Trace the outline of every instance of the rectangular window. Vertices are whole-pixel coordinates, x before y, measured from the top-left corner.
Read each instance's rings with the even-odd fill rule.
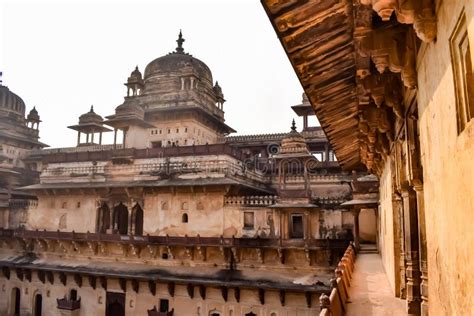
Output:
[[[159,312],[168,312],[169,308],[169,300],[167,299],[160,299],[160,303]]]
[[[290,238],[303,238],[304,236],[303,217],[303,215],[299,214],[294,214],[296,215],[291,215],[290,228]]]
[[[471,119],[474,117],[474,81],[471,55],[469,39],[467,29],[467,24],[464,11],[460,17],[458,22],[450,38],[450,46],[453,70],[456,101],[456,106],[457,126],[458,134],[462,132]]]
[[[254,213],[252,212],[244,212],[244,229],[253,229],[254,227]]]

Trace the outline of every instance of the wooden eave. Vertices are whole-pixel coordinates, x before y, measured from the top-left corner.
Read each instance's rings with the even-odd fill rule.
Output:
[[[364,169],[360,160],[358,133],[358,99],[356,85],[356,54],[353,39],[353,17],[351,1],[326,0],[316,1],[290,1],[260,0],[301,83],[323,129],[343,169]]]

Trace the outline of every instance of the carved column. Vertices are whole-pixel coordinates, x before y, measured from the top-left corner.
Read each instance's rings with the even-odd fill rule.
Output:
[[[419,254],[418,225],[417,202],[415,190],[411,187],[407,187],[402,192],[404,219],[405,247],[406,273],[407,282],[406,286],[407,304],[407,313],[410,315],[420,315],[420,304],[421,300],[420,291],[420,283]]]
[[[356,208],[355,208],[350,212],[353,214],[354,218],[354,242],[356,249],[360,249],[359,227],[359,219],[360,209]]]
[[[416,185],[415,188],[417,200],[418,217],[420,249],[420,259],[421,281],[420,290],[422,302],[421,303],[421,315],[428,315],[428,264],[427,247],[426,232],[425,217],[424,200],[423,185]]]
[[[399,253],[399,256],[396,255],[395,258],[399,261],[394,263],[398,266],[399,272],[399,279],[398,296],[403,299],[406,299],[406,268],[405,259],[404,226],[404,218],[403,205],[402,200],[399,194],[393,192],[392,199],[392,205],[394,214],[394,218],[396,222],[395,228],[395,237],[398,241],[398,247],[394,250]]]

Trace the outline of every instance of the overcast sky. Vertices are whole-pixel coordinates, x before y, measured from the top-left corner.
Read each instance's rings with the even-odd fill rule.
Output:
[[[143,72],[146,65],[154,59],[175,50],[179,28],[183,31],[185,51],[200,59],[210,67],[215,81],[219,81],[227,101],[224,106],[226,122],[241,134],[281,132],[289,131],[291,119],[296,116],[289,106],[300,103],[303,90],[279,41],[259,1],[227,1],[223,0],[207,1],[113,1],[71,1],[65,0],[53,2],[35,1],[1,0],[1,36],[0,69],[3,73],[3,83],[25,100],[27,111],[36,105],[43,122],[40,126],[41,140],[53,147],[75,146],[77,132],[67,129],[68,125],[76,124],[80,114],[87,112],[92,104],[98,114],[103,116],[113,114],[115,107],[122,104],[126,89],[123,84],[136,65]],[[302,124],[301,118],[297,122],[300,129]]]

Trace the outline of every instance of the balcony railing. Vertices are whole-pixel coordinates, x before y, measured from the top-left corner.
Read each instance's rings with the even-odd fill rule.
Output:
[[[146,245],[167,246],[181,246],[186,247],[192,246],[215,247],[260,248],[291,248],[314,249],[345,249],[349,243],[349,240],[343,239],[303,239],[253,238],[218,237],[184,236],[139,236],[112,234],[92,233],[78,233],[74,232],[48,231],[30,230],[18,229],[14,230],[8,229],[0,229],[0,239],[12,239],[10,238],[29,239],[58,240],[76,242],[107,242],[122,243],[146,246]]]
[[[81,302],[80,298],[79,300],[70,300],[65,297],[61,299],[57,299],[57,307],[58,309],[67,310],[73,310],[80,309]]]

